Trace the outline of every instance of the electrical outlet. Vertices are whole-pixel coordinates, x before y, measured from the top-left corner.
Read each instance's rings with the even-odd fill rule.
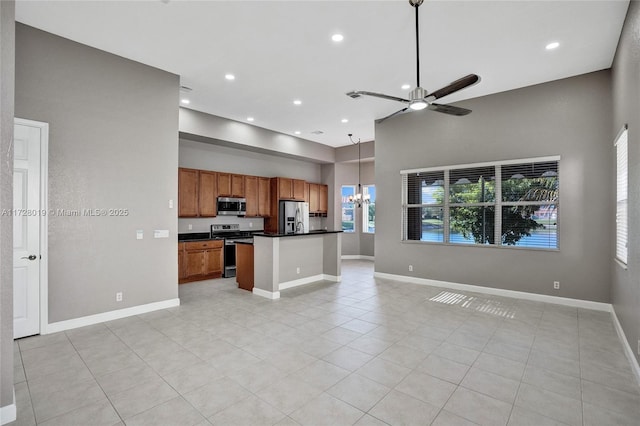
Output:
[[[559,290],[560,286],[560,282],[558,281],[554,281],[553,284],[554,289]]]
[[[174,204],[173,199],[170,199],[168,205],[169,203],[169,209],[173,209]]]
[[[296,273],[299,274],[300,274],[300,267],[297,267],[296,269]]]
[[[121,292],[117,292],[116,295],[116,300],[117,302],[121,302],[123,299],[123,293]]]
[[[412,272],[413,270],[413,265],[409,265],[408,268],[409,272]]]
[[[192,230],[193,228],[192,224],[188,224],[188,230]]]
[[[249,222],[249,228],[252,228],[253,226],[253,222]]]

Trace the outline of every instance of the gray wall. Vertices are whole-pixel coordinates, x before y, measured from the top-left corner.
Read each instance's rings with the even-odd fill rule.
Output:
[[[614,212],[612,195],[611,96],[610,74],[608,70],[460,102],[461,106],[472,109],[474,113],[465,117],[452,117],[427,110],[395,117],[376,126],[376,179],[379,202],[377,212],[377,231],[375,243],[376,271],[387,273],[603,302],[610,302],[612,219]],[[401,243],[401,170],[416,168],[534,157],[561,155],[559,227],[560,251],[548,251],[486,247],[468,247],[406,243]],[[560,291],[552,290],[553,280],[560,281]],[[408,264],[414,265],[414,272],[408,273]]]
[[[50,123],[49,154],[49,209],[126,208],[131,213],[125,217],[49,217],[49,322],[55,322],[178,297],[176,240],[177,224],[177,209],[169,209],[169,200],[177,201],[178,115],[179,87],[178,76],[76,43],[18,23],[16,29],[16,116]],[[170,239],[152,239],[154,229],[169,229]],[[120,290],[125,294],[123,302],[116,303],[114,294]],[[144,240],[136,240],[136,229],[145,230]]]
[[[233,147],[264,153],[276,153],[298,159],[308,160],[318,163],[331,163],[335,161],[335,149],[329,146],[247,124],[180,107],[180,118],[179,123],[181,135],[187,139],[200,140],[204,141],[211,140],[226,144]]]
[[[632,349],[637,348],[637,342],[640,338],[640,268],[640,223],[637,219],[640,215],[640,193],[636,190],[640,181],[640,100],[638,96],[640,92],[640,41],[638,37],[640,30],[640,4],[636,1],[631,1],[612,68],[613,106],[613,125],[606,136],[610,149],[613,149],[613,141],[621,127],[626,123],[629,127],[629,188],[628,213],[629,221],[628,270],[623,269],[616,261],[612,262],[612,303]],[[615,187],[613,183],[608,189],[615,194]],[[636,356],[640,361],[640,357],[636,352]]]
[[[180,139],[179,148],[179,166],[183,167],[268,177],[284,176],[316,183],[326,183],[322,180],[320,164],[257,152],[223,146],[215,143],[207,143],[194,141],[186,139]],[[179,232],[208,232],[212,223],[239,223],[242,229],[252,230],[263,229],[263,218],[248,219],[235,217],[217,217],[215,218],[191,218],[179,219]],[[316,218],[310,218],[310,227],[317,229],[324,226],[326,219]],[[188,224],[192,224],[192,230],[188,229]]]
[[[15,22],[15,1],[9,0],[0,2],[0,76],[0,143],[0,209],[11,209],[13,204],[13,150],[12,146],[14,121]],[[0,407],[5,407],[13,404],[13,243],[13,217],[2,215],[0,219]]]

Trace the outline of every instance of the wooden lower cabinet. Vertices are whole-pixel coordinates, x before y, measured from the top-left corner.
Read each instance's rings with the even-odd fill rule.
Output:
[[[179,243],[179,251],[178,256],[179,262],[179,283],[216,278],[221,278],[223,270],[223,240],[211,240],[209,241]],[[180,251],[182,245],[182,253]]]
[[[254,284],[254,246],[251,244],[236,244],[236,280],[238,284],[238,287],[249,291],[253,290]]]

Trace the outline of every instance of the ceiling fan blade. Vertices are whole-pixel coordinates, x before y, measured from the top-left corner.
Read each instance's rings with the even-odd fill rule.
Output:
[[[470,74],[453,82],[448,85],[427,95],[426,98],[438,99],[463,89],[475,84],[480,81],[480,77],[474,74]]]
[[[432,103],[428,105],[428,109],[430,110],[439,112],[451,115],[459,116],[463,116],[468,114],[472,112],[472,110],[467,109],[450,105]]]
[[[406,112],[410,112],[409,108],[407,107],[404,108],[393,113],[385,117],[378,119],[375,120],[376,125],[377,124],[382,122],[397,115],[398,115],[402,114]]]
[[[382,94],[374,92],[362,91],[352,91],[347,93],[347,96],[356,99],[362,96],[370,96],[390,100],[406,103],[409,103],[409,100],[401,98],[394,96]]]

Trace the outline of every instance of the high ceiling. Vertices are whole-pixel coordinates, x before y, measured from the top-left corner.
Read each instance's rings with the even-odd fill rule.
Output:
[[[84,44],[180,75],[182,84],[193,91],[181,94],[190,101],[188,108],[243,122],[253,116],[253,125],[292,135],[299,131],[299,137],[332,146],[349,145],[348,132],[364,141],[374,140],[374,120],[398,110],[402,105],[396,102],[372,98],[351,99],[344,94],[353,89],[371,91],[406,97],[409,90],[400,89],[403,84],[416,85],[415,61],[414,10],[406,0],[380,1],[200,1],[178,0],[116,1],[47,1],[17,0],[16,20]],[[448,103],[608,68],[612,63],[629,0],[587,1],[426,1],[420,8],[421,83],[426,90],[435,90],[466,74],[475,73],[482,77],[480,84],[440,100]],[[556,50],[546,50],[545,45],[555,41],[561,44]],[[337,32],[345,39],[337,44],[330,37]],[[224,78],[229,72],[236,77],[232,82]],[[413,114],[439,114],[426,110]]]

